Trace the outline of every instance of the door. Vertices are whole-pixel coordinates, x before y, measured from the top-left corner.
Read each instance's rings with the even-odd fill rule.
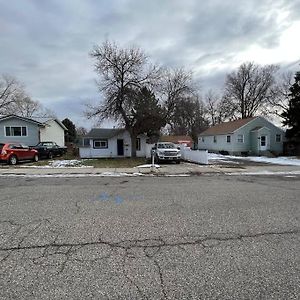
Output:
[[[260,138],[260,150],[263,151],[267,150],[267,137],[266,135],[262,135]]]
[[[118,139],[117,142],[117,155],[120,156],[124,156],[124,140],[122,139]]]

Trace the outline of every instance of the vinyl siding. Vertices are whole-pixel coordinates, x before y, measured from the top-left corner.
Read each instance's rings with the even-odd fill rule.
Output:
[[[285,135],[284,131],[272,124],[262,117],[258,117],[242,127],[230,134],[216,135],[217,141],[216,143],[213,142],[214,136],[199,136],[198,141],[198,147],[200,150],[219,151],[227,151],[234,154],[234,153],[249,152],[253,154],[259,154],[258,147],[258,138],[261,133],[268,135],[269,150],[274,152],[278,154],[282,153],[283,149],[283,141],[285,140],[284,135]],[[238,143],[237,141],[238,135],[244,135],[244,143]],[[263,128],[258,134],[252,131],[257,127],[267,127],[267,129]],[[281,134],[282,139],[281,142],[275,142],[276,134]],[[226,138],[227,135],[231,135],[231,143],[227,143]],[[205,138],[203,143],[202,138]]]
[[[36,145],[39,141],[39,126],[36,124],[15,118],[11,118],[9,119],[0,121],[0,141],[4,143],[9,142],[18,142],[23,143],[30,146]],[[21,126],[22,127],[27,127],[27,136],[5,136],[5,128],[6,126],[15,127]]]
[[[89,140],[89,146],[87,147],[80,147],[79,149],[80,153],[80,157],[85,158],[100,158],[119,157],[121,157],[117,155],[117,140],[119,139],[123,139],[124,141],[124,157],[131,157],[131,139],[129,134],[128,131],[126,131],[109,139],[108,140],[108,148],[100,149],[94,149],[93,146],[93,140],[97,140],[102,138],[101,137],[92,139]],[[146,155],[146,137],[141,135],[137,137],[140,138],[141,144],[141,150],[137,152],[137,157],[145,157]]]
[[[64,132],[63,128],[54,120],[48,121],[46,127],[40,129],[40,140],[43,141],[50,141],[55,142],[60,146],[65,146]]]

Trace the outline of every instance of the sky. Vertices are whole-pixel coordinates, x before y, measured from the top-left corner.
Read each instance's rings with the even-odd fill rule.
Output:
[[[45,0],[0,0],[0,74],[9,74],[14,76],[26,86],[26,90],[34,100],[38,100],[46,107],[54,111],[59,119],[69,118],[78,126],[83,126],[88,129],[95,124],[84,117],[84,102],[96,103],[102,100],[96,85],[97,75],[94,70],[94,62],[89,54],[95,45],[99,45],[106,40],[113,41],[122,47],[137,46],[142,48],[153,63],[163,66],[174,67],[182,67],[193,71],[195,81],[199,84],[203,93],[210,89],[217,91],[222,89],[226,74],[234,70],[243,62],[252,61],[258,64],[280,64],[282,72],[299,70],[300,54],[300,0],[183,0]],[[102,125],[110,127],[112,123],[108,122]]]

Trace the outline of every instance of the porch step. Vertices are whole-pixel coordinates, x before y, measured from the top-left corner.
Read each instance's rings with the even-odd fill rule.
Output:
[[[268,150],[264,151],[260,151],[262,152],[260,154],[264,156],[272,158],[277,156],[275,155],[273,155],[275,154]]]

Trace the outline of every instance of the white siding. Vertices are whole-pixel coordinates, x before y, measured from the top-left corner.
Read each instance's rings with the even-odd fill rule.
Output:
[[[64,132],[63,128],[54,120],[50,120],[52,121],[48,121],[45,127],[46,128],[41,128],[40,133],[40,141],[51,141],[55,142],[60,146],[65,146]]]
[[[119,139],[123,139],[124,141],[124,157],[131,157],[131,139],[129,134],[128,131],[126,131],[109,139],[108,140],[108,148],[102,149],[94,149],[93,146],[93,139],[90,139],[90,146],[88,147],[79,147],[79,153],[81,158],[104,158],[121,157],[117,155],[117,140]],[[146,155],[146,137],[142,135],[138,136],[139,139],[140,137],[141,145],[141,150],[137,152],[137,157],[145,157]],[[101,137],[97,138],[101,140]]]

